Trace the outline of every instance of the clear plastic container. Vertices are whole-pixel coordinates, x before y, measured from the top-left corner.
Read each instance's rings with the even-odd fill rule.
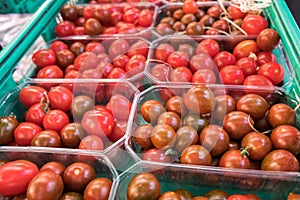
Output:
[[[218,53],[225,51],[229,52],[235,59],[234,63],[227,65],[235,65],[240,58],[235,57],[234,49],[240,42],[247,41],[254,42],[256,37],[250,36],[245,36],[241,35],[237,36],[217,36],[213,37],[204,35],[202,36],[189,36],[185,35],[177,36],[173,35],[171,36],[165,36],[153,41],[150,50],[148,59],[149,61],[146,67],[145,72],[146,74],[153,84],[158,84],[180,82],[193,82],[194,76],[199,69],[204,71],[208,69],[214,76],[205,74],[204,72],[200,73],[204,81],[209,84],[223,84],[220,78],[219,72],[221,69],[216,62],[225,61],[220,59],[218,61],[214,61],[215,57],[212,58],[204,49],[199,46],[200,41],[214,40],[218,43],[219,49]],[[181,66],[172,66],[168,60],[163,60],[166,53],[162,53],[165,47],[159,45],[167,45],[173,47],[173,51],[183,51],[189,55],[188,59],[186,60],[189,73],[191,73],[192,77],[186,78],[183,74],[181,77],[176,75],[175,68]],[[281,42],[280,41],[276,48],[272,52],[276,58],[276,62],[281,65],[284,71],[283,81],[277,85],[284,88],[289,88],[295,76],[294,68],[292,67]],[[253,60],[258,59],[260,51],[253,56]],[[257,74],[259,65],[258,63],[256,70],[252,70],[253,74]],[[172,51],[165,57],[168,58]],[[248,76],[244,75],[244,80]]]
[[[93,167],[96,173],[96,178],[106,178],[112,181],[112,185],[109,197],[109,199],[115,199],[116,192],[115,191],[118,185],[118,174],[113,165],[106,155],[100,152],[84,152],[80,150],[70,149],[64,149],[60,148],[56,149],[52,148],[30,147],[16,147],[0,146],[0,160],[7,161],[5,162],[20,160],[27,160],[32,162],[36,164],[40,168],[48,162],[54,161],[59,162],[67,167],[68,166],[76,162],[81,162],[89,164]]]
[[[148,161],[142,161],[137,163],[120,175],[120,181],[116,197],[117,200],[126,199],[128,184],[133,177],[139,173],[144,172],[149,172],[156,176],[160,183],[161,187],[161,194],[167,191],[173,191],[179,189],[183,189],[187,190],[195,196],[201,196],[212,190],[222,190],[226,192],[230,195],[237,194],[247,194],[252,193],[265,200],[286,200],[290,192],[299,193],[299,173],[283,172],[284,173],[264,172],[253,170],[247,170],[247,171],[236,169],[223,169],[201,166],[187,166],[185,167],[172,164],[156,163]]]

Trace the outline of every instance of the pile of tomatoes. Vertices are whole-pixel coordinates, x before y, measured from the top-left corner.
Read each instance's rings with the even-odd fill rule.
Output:
[[[154,174],[147,172],[141,172],[134,176],[130,181],[128,185],[127,192],[127,199],[130,200],[138,199],[157,200],[170,200],[168,199],[177,200],[235,200],[262,200],[257,195],[248,193],[249,194],[233,194],[229,195],[228,193],[223,190],[217,189],[209,191],[204,194],[201,194],[201,196],[193,195],[194,194],[200,194],[200,192],[195,190],[191,192],[185,189],[177,189],[173,191],[168,191],[161,193],[162,190],[160,182]],[[296,200],[300,198],[300,195],[292,193],[290,193],[286,200]],[[142,187],[144,189],[138,189]]]
[[[150,4],[144,3],[143,5],[135,4],[137,5],[131,4],[126,5],[124,4],[117,5],[119,4],[97,4],[89,4],[85,6],[76,6],[72,4],[67,4],[61,7],[61,14],[63,21],[58,24],[55,29],[56,35],[60,37],[70,36],[75,35],[98,35],[103,34],[107,35],[118,34],[133,34],[138,33],[146,29],[152,25],[154,20],[155,7]]]
[[[142,120],[136,119],[135,124],[139,126],[132,133],[133,149],[145,160],[160,162],[178,162],[182,164],[216,166],[228,168],[251,169],[257,169],[275,171],[284,171],[299,172],[299,161],[297,157],[300,152],[300,131],[295,127],[296,121],[296,111],[288,105],[281,102],[279,97],[271,91],[256,91],[248,89],[241,91],[234,89],[230,90],[225,94],[218,89],[213,90],[203,85],[195,85],[190,88],[170,89],[163,87],[156,90],[150,90],[140,100],[140,106],[137,113]],[[161,99],[151,99],[151,96],[161,95]],[[139,147],[135,147],[137,143]]]
[[[1,117],[0,145],[6,145],[29,146],[74,148],[94,150],[102,150],[117,141],[124,136],[130,111],[132,106],[131,102],[134,97],[134,93],[130,93],[130,87],[125,84],[120,84],[114,83],[108,84],[96,83],[85,83],[72,85],[75,89],[71,91],[66,87],[64,83],[60,85],[49,85],[49,83],[40,83],[47,85],[48,90],[43,87],[45,85],[31,85],[23,87],[19,94],[19,100],[27,109],[21,122],[18,122],[14,116],[7,116]],[[118,90],[123,91],[118,94]]]
[[[17,199],[40,200],[53,200],[58,199],[62,200],[73,199],[102,199],[104,200],[109,198],[112,182],[110,179],[102,177],[97,177],[96,171],[93,165],[83,162],[74,162],[66,166],[59,162],[55,161],[48,162],[44,164],[39,168],[39,166],[32,162],[27,160],[22,160],[6,161],[0,160],[0,182],[1,186],[0,191],[0,198],[7,199]]]

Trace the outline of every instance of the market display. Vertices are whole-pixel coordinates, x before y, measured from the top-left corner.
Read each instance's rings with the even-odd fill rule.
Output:
[[[53,21],[43,32],[46,42],[27,53],[28,67],[19,69],[21,77],[15,88],[7,90],[0,103],[0,199],[61,199],[162,200],[166,199],[191,200],[260,200],[300,200],[299,179],[300,146],[299,99],[296,90],[297,69],[291,64],[289,53],[279,27],[272,23],[272,17],[265,9],[271,2],[257,3],[257,7],[228,1],[178,0],[165,1],[89,0],[78,3],[65,2],[56,13]]]

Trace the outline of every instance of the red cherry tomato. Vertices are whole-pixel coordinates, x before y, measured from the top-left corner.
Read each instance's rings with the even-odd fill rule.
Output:
[[[96,55],[98,54],[105,53],[105,49],[103,45],[101,43],[97,42],[89,42],[85,47],[85,51],[90,52],[92,52],[96,54]]]
[[[116,68],[120,68],[124,70],[125,70],[126,63],[129,61],[129,57],[126,55],[118,55],[120,56],[116,56],[113,60],[113,64]]]
[[[122,39],[118,39],[114,40],[111,44],[109,48],[109,56],[114,59],[116,56],[121,55],[122,55],[128,52],[129,46],[128,42],[126,40]]]
[[[283,81],[284,77],[284,71],[283,67],[279,64],[275,62],[269,62],[260,66],[260,67],[257,73],[258,75],[262,75],[269,79],[273,84],[273,85],[277,85]]]
[[[230,66],[223,67],[220,72],[220,77],[224,84],[233,85],[239,85],[243,84],[244,80],[244,76],[243,72],[241,68],[235,65],[228,65]]]
[[[247,34],[252,35],[256,35],[260,32],[268,27],[268,21],[261,16],[259,15],[253,14],[249,14],[243,19],[241,27],[245,31],[246,31]]]
[[[153,78],[158,80],[159,81],[165,81],[170,80],[169,75],[170,77],[170,73],[169,73],[171,69],[172,68],[164,64],[159,64],[155,65],[155,66],[151,68],[150,73]]]
[[[249,200],[248,197],[247,197],[243,195],[234,194],[236,195],[232,195],[227,198],[227,200]]]
[[[55,29],[56,35],[60,37],[64,37],[74,35],[75,24],[71,22],[67,21],[62,21],[64,22],[61,22],[57,25]]]
[[[170,156],[165,154],[165,151],[154,148],[148,150],[144,152],[143,151],[142,158],[144,160],[159,162],[167,162],[167,163],[171,161]]]
[[[227,10],[229,14],[232,19],[243,19],[246,15],[248,13],[241,12],[243,11],[239,10],[241,9],[235,6],[228,6]]]
[[[73,95],[71,91],[65,87],[61,86],[55,86],[57,87],[52,87],[49,92],[48,95],[51,107],[54,109],[58,109],[64,111],[64,112],[68,112],[70,110],[70,106],[73,98]]]
[[[99,136],[93,135],[88,135],[83,138],[82,139],[79,145],[79,149],[96,150],[102,150],[104,149],[104,145],[102,140]]]
[[[19,126],[15,129],[14,134],[15,142],[19,145],[23,146],[30,145],[32,140],[36,134],[42,131],[42,128],[39,126],[33,123],[29,122],[23,122],[18,125]]]
[[[64,74],[62,70],[56,65],[51,65],[44,67],[38,71],[37,78],[63,78],[64,76]],[[52,84],[47,84],[50,85]]]
[[[276,56],[271,52],[263,51],[258,53],[256,62],[257,62],[259,66],[260,66],[268,62],[276,62]]]
[[[192,82],[195,83],[201,83],[214,84],[218,81],[217,80],[215,73],[212,70],[208,69],[200,69],[198,70],[193,74],[192,78]]]
[[[147,27],[151,26],[153,19],[153,11],[148,9],[143,9],[139,15],[138,18],[138,24],[143,27]]]
[[[244,85],[253,86],[271,86],[269,87],[273,86],[272,82],[264,76],[260,75],[251,75],[247,77],[244,81]]]
[[[69,123],[69,119],[68,115],[64,112],[60,110],[51,110],[46,114],[44,118],[43,123],[44,128],[49,130],[53,130],[59,133],[63,127]]]
[[[112,114],[105,110],[89,110],[91,111],[87,111],[84,115],[81,123],[83,128],[90,134],[97,135],[101,137],[107,137],[111,135],[113,128],[113,127],[115,124]]]
[[[47,105],[43,103],[37,103],[33,105],[28,109],[28,110],[26,114],[25,119],[26,122],[30,122],[34,123],[39,126],[43,126],[43,120],[46,114],[47,107],[46,107]],[[48,108],[48,112],[50,109],[51,108]]]
[[[124,96],[120,94],[114,94],[110,99],[108,103],[105,108],[107,110],[111,112],[109,113],[112,113],[114,118],[121,120],[128,120],[131,108],[131,102]]]
[[[65,50],[69,48],[68,45],[61,41],[57,40],[53,42],[50,44],[49,50],[50,49],[55,53],[61,50],[65,49]],[[53,64],[55,64],[54,62]]]
[[[50,49],[42,49],[37,51],[33,54],[32,59],[33,63],[38,67],[43,67],[51,65],[55,65],[56,63],[56,56],[54,51]],[[52,48],[54,48],[53,46]]]
[[[119,68],[114,68],[107,76],[106,78],[113,79],[119,79],[126,78],[126,73],[123,69]]]
[[[236,59],[234,55],[227,51],[220,51],[222,52],[217,53],[214,58],[214,61],[220,71],[223,67],[230,65],[234,65],[236,61]]]
[[[74,61],[74,69],[78,71],[83,71],[87,69],[95,69],[97,65],[98,65],[100,60],[96,57],[98,56],[92,52],[84,52],[76,57]]]
[[[174,69],[173,69],[170,74],[170,80],[173,82],[191,82],[192,80],[192,76],[193,76],[191,71],[186,67],[178,67]]]
[[[196,14],[196,13],[198,10],[198,6],[195,0],[188,0],[184,1],[182,8],[184,13],[189,14]]]
[[[109,139],[111,142],[115,142],[122,138],[125,134],[126,133],[127,121],[128,120],[119,121],[121,120],[116,120],[111,135],[110,134]]]
[[[0,167],[0,183],[1,185],[0,190],[0,194],[7,196],[13,196],[26,192],[28,186],[33,177],[38,174],[39,170],[38,171],[38,166],[33,163],[29,161],[21,160],[18,160],[14,161],[8,162],[1,166]]]
[[[212,57],[210,58],[214,58],[214,56],[220,51],[220,47],[217,41],[216,41],[212,39],[205,39],[201,41],[197,47],[196,52],[198,54],[202,53],[203,51],[207,53]]]
[[[189,63],[189,55],[185,52],[179,51],[175,51],[171,53],[167,59],[168,64],[172,66],[173,68],[180,67],[187,67]]]
[[[256,70],[258,66],[255,60],[251,58],[247,57],[245,57],[240,59],[234,64],[238,66],[242,69],[244,76],[245,77],[246,77],[250,75],[255,75],[257,72],[257,70]]]
[[[95,7],[96,6],[88,5],[84,7],[82,13],[84,18],[87,19],[92,18],[94,17]]]
[[[139,15],[141,11],[138,9],[134,7],[132,8],[131,8],[125,11],[123,15],[123,21],[127,23],[131,23],[134,24],[136,20],[137,20]]]
[[[22,88],[19,94],[19,99],[21,103],[27,107],[31,107],[33,104],[40,103],[40,102],[42,98],[46,98],[45,95],[47,92],[44,88],[37,86],[29,86]]]
[[[155,53],[154,58],[162,61],[167,61],[168,57],[174,52],[174,48],[170,44],[164,43],[159,45],[158,45],[155,50]]]
[[[236,58],[237,59],[239,59],[243,57],[247,57],[252,53],[257,54],[259,50],[257,43],[253,40],[244,40],[239,43],[234,47],[233,54]]]
[[[149,45],[144,41],[140,40],[131,45],[129,49],[128,50],[127,54],[130,58],[131,57],[138,54],[143,55],[145,57],[147,57],[148,53]]]
[[[126,64],[125,69],[126,73],[127,71],[129,76],[133,76],[138,74],[144,71],[144,70],[146,63],[146,58],[142,55],[139,54],[132,56]]]

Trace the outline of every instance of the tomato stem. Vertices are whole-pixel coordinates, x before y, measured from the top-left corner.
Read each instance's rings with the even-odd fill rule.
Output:
[[[260,132],[251,124],[250,119],[250,114],[249,114],[247,119],[248,121],[249,126],[256,132]]]
[[[249,156],[248,148],[250,147],[246,146],[245,148],[241,148],[240,150],[240,154],[245,158]]]
[[[178,151],[175,150],[171,148],[168,148],[170,149],[166,150],[164,154],[167,155],[177,156],[178,155]]]
[[[49,98],[46,92],[43,93],[44,95],[43,99],[42,97],[40,101],[41,107],[44,111],[46,113],[50,112],[49,111],[49,102],[50,104]]]

